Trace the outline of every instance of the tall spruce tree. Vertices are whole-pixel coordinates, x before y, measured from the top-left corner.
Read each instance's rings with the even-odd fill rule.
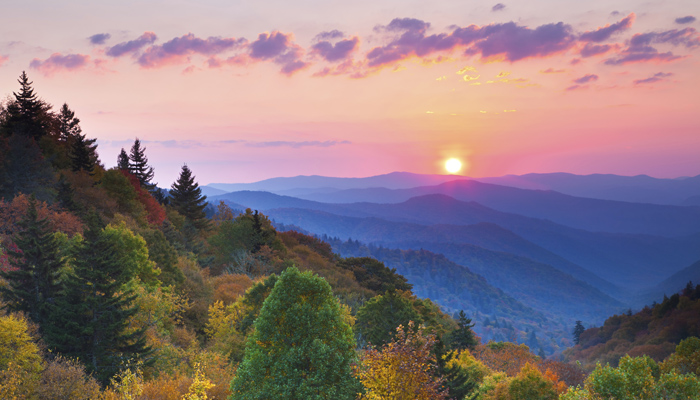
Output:
[[[146,345],[144,330],[128,331],[128,319],[138,311],[132,304],[135,297],[124,285],[126,279],[114,245],[103,232],[101,220],[93,213],[88,218],[88,229],[85,233],[84,240],[74,251],[73,273],[66,278],[64,295],[58,299],[56,309],[52,316],[51,330],[45,336],[50,347],[55,351],[67,357],[77,358],[85,364],[89,372],[93,373],[104,384],[121,369],[129,367],[150,353],[150,349]]]
[[[124,171],[130,171],[130,166],[129,157],[124,148],[122,148],[120,154],[118,155],[117,162],[117,168]]]
[[[154,168],[148,165],[148,159],[145,153],[146,148],[141,146],[140,139],[136,138],[129,155],[129,169],[130,173],[137,177],[142,187],[152,192],[156,187],[156,183],[152,183],[154,176]]]
[[[581,334],[585,331],[585,328],[580,320],[577,320],[573,331],[573,336],[575,344],[578,345],[580,342],[580,338]]]
[[[10,136],[14,133],[29,137],[38,140],[42,137],[47,134],[48,118],[44,118],[51,107],[37,97],[32,86],[33,82],[30,81],[24,70],[17,81],[21,84],[19,92],[13,92],[15,100],[8,104],[6,109],[7,115],[3,125],[3,130],[6,136]]]
[[[78,133],[72,138],[72,143],[70,156],[73,171],[76,172],[83,170],[92,174],[96,164],[96,144],[95,146],[96,139],[87,139],[85,135]]]
[[[59,140],[65,142],[69,141],[73,137],[77,135],[83,133],[79,124],[80,120],[75,117],[75,112],[70,109],[66,103],[64,103],[59,111],[57,118],[58,118]]]
[[[201,189],[196,181],[191,171],[185,163],[177,180],[172,184],[170,193],[171,199],[171,205],[182,215],[186,218],[198,229],[204,229],[209,225],[204,210],[207,204],[206,197],[201,194]]]
[[[59,272],[63,264],[58,243],[50,230],[46,219],[39,219],[36,206],[36,199],[32,196],[29,201],[29,206],[26,214],[19,224],[22,229],[13,240],[19,251],[9,251],[10,263],[17,269],[6,271],[0,270],[0,276],[8,282],[8,287],[0,286],[0,290],[10,311],[25,311],[30,318],[44,328],[53,309],[60,287],[58,282]]]
[[[467,317],[463,310],[460,310],[457,320],[458,328],[451,332],[450,337],[450,343],[452,348],[460,350],[468,349],[472,350],[479,344],[475,334],[472,329],[474,326],[471,319]]]

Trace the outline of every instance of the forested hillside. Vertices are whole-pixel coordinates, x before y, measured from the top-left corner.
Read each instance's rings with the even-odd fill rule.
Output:
[[[106,168],[94,139],[82,131],[79,119],[66,103],[57,109],[37,95],[26,73],[19,78],[20,87],[0,108],[0,399],[160,399],[393,399],[582,399],[602,389],[616,389],[605,374],[625,374],[652,382],[678,398],[697,398],[699,390],[693,337],[683,342],[654,375],[644,369],[623,369],[627,363],[658,367],[648,358],[625,359],[616,370],[597,368],[589,377],[576,365],[544,358],[566,345],[560,325],[488,283],[486,279],[435,253],[364,248],[357,242],[334,242],[341,257],[326,241],[295,231],[277,231],[268,217],[256,209],[236,210],[222,202],[209,204],[185,159],[176,182],[158,185],[144,145],[138,138],[118,155],[115,167]],[[672,297],[659,306],[659,314],[696,312],[697,288],[691,296]],[[566,274],[572,285],[562,288],[583,298],[596,290]],[[665,337],[672,341],[698,332],[670,330]],[[601,296],[591,301],[593,307],[613,301]],[[475,329],[487,338],[527,344],[481,340]],[[637,388],[629,387],[630,397],[638,397]]]

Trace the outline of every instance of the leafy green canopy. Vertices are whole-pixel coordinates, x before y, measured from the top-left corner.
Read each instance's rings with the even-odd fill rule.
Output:
[[[292,266],[283,272],[265,302],[255,325],[255,330],[248,340],[244,358],[231,385],[232,399],[353,399],[360,390],[359,382],[353,377],[350,365],[355,357],[355,343],[351,329],[339,304],[333,295],[330,286],[324,279],[307,272],[302,273]]]

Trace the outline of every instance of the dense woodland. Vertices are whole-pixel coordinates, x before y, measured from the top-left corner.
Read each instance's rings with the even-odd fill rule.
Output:
[[[503,293],[502,302],[492,304],[459,296],[459,288],[426,274],[429,290],[416,293],[406,277],[372,257],[340,257],[327,242],[296,231],[277,231],[267,216],[250,209],[238,213],[222,203],[209,206],[187,164],[167,191],[158,187],[145,148],[138,139],[119,155],[116,168],[105,169],[94,140],[82,132],[76,113],[66,104],[57,109],[36,94],[30,80],[23,72],[18,91],[9,96],[0,109],[0,399],[498,399],[699,398],[700,357],[697,320],[678,330],[671,317],[688,320],[686,313],[698,314],[698,289],[691,288],[633,316],[614,316],[601,329],[576,332],[577,347],[565,354],[572,363],[545,357],[538,337],[511,337],[497,330],[492,337],[506,341],[482,341],[474,332],[474,323],[487,324],[480,316],[512,309],[527,316],[531,309],[503,306],[513,301]],[[413,261],[400,271],[408,275],[420,275],[420,266],[431,265],[449,272],[451,267],[427,253],[415,251],[397,255]],[[650,354],[621,344],[636,341],[664,349]],[[446,298],[455,307],[444,310],[424,296]],[[610,365],[592,365],[595,360],[610,361]],[[492,323],[509,324],[503,315]],[[532,326],[542,323],[532,312]],[[466,275],[454,275],[451,280],[471,278]]]

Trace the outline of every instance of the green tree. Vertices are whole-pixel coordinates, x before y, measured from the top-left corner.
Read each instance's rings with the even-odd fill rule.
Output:
[[[148,159],[145,153],[146,148],[141,146],[140,139],[136,138],[129,155],[129,170],[132,175],[136,176],[142,187],[150,191],[154,190],[156,188],[156,184],[152,183],[154,176],[154,171],[153,167],[148,165]]]
[[[125,150],[122,148],[117,160],[117,167],[119,170],[128,171],[130,170],[129,161],[129,157]]]
[[[208,227],[209,223],[204,211],[207,204],[206,197],[201,194],[201,190],[187,164],[183,164],[178,180],[173,183],[170,191],[171,201],[171,205],[182,215],[186,218],[198,229],[204,229]]]
[[[414,308],[411,300],[407,297],[405,292],[397,291],[389,291],[382,295],[375,296],[364,304],[358,311],[356,316],[357,320],[356,326],[361,340],[369,343],[373,346],[381,346],[387,343],[394,337],[396,330],[399,326],[408,326],[410,321],[414,322],[416,327],[424,322],[421,317]]]
[[[271,293],[265,301],[259,316],[255,323],[255,329],[248,340],[244,358],[231,385],[231,399],[302,399],[306,400],[327,399],[355,399],[360,390],[359,382],[352,376],[351,363],[355,358],[355,343],[351,329],[342,310],[329,285],[324,279],[307,272],[302,273],[293,266],[283,272]]]
[[[458,328],[453,331],[449,334],[449,343],[453,349],[461,350],[468,349],[474,349],[479,344],[476,336],[472,329],[474,326],[471,319],[466,317],[466,315],[463,310],[460,309],[457,320]]]
[[[65,294],[58,298],[56,310],[52,317],[51,331],[45,336],[50,347],[67,357],[80,359],[95,376],[104,384],[121,369],[133,364],[149,353],[144,336],[145,328],[128,333],[128,319],[138,311],[131,305],[135,297],[124,285],[128,278],[123,272],[118,248],[108,234],[104,234],[97,216],[93,214],[89,219],[89,225],[83,241],[74,251],[73,273],[66,278]]]
[[[412,285],[407,282],[406,278],[397,273],[395,268],[391,269],[385,266],[382,262],[370,257],[352,257],[342,259],[336,264],[340,267],[352,271],[355,278],[360,285],[378,293],[382,293],[392,289],[408,291],[412,290]]]
[[[93,173],[97,162],[96,149],[96,139],[87,139],[85,135],[79,133],[73,136],[70,156],[71,160],[72,170],[75,172],[83,170],[91,174]]]
[[[580,342],[580,338],[581,334],[585,331],[585,329],[580,320],[578,320],[573,331],[573,335],[575,344],[578,345]]]
[[[0,276],[8,282],[8,287],[0,286],[0,292],[6,300],[9,309],[15,311],[23,311],[27,313],[30,319],[44,327],[52,310],[52,305],[60,289],[58,278],[63,262],[58,244],[48,226],[48,220],[38,218],[35,198],[31,196],[27,213],[20,223],[22,229],[14,239],[18,251],[9,251],[11,263],[16,269],[5,271],[0,270]]]

